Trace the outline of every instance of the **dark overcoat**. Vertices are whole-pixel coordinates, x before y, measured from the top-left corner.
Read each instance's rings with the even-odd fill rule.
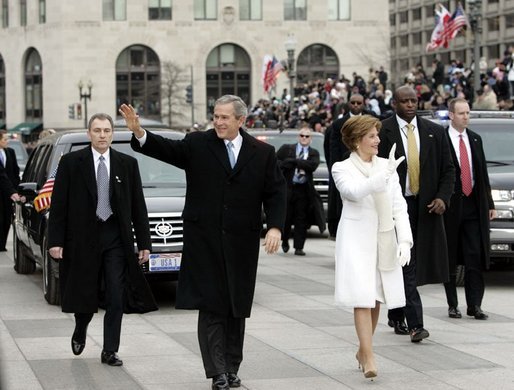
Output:
[[[481,137],[476,133],[467,129],[472,158],[474,184],[472,196],[474,196],[478,206],[480,230],[481,252],[482,265],[484,269],[488,269],[490,265],[490,228],[489,211],[495,208],[491,193],[491,189],[487,169],[487,164],[485,156]],[[455,151],[450,140],[447,127],[446,132],[450,146],[452,159],[456,172],[456,177],[454,190],[454,194],[452,195],[449,208],[444,215],[448,244],[450,270],[454,270],[457,264],[464,264],[463,259],[460,259],[458,247],[458,233],[461,219],[462,205],[462,184],[460,178],[461,172],[460,165]]]
[[[297,168],[305,171],[305,176],[307,179],[309,203],[308,220],[309,225],[317,225],[321,233],[325,232],[326,225],[323,204],[321,198],[314,185],[313,177],[313,173],[319,165],[320,161],[320,156],[319,151],[309,146],[309,151],[307,159],[298,159],[296,155],[296,150],[297,144],[286,144],[281,146],[277,153],[278,164],[281,169],[286,181],[287,187],[287,202],[289,203],[292,195],[293,177]]]
[[[233,170],[230,165],[224,141],[218,138],[214,129],[203,132],[192,132],[181,140],[169,140],[148,131],[143,148],[134,136],[131,142],[133,149],[185,170],[187,183],[185,206],[183,211],[184,241],[182,260],[179,276],[176,304],[177,309],[195,309],[242,318],[250,316],[254,293],[262,225],[262,207],[264,206],[267,226],[283,229],[286,209],[286,191],[284,178],[278,167],[273,147],[255,139],[243,130],[239,130],[243,138],[242,146]]]
[[[97,205],[97,189],[92,150],[89,146],[83,149],[63,155],[60,160],[53,191],[48,230],[48,247],[63,247],[63,259],[59,260],[59,273],[61,293],[61,304],[63,312],[84,313],[97,312],[102,296],[101,260],[98,245],[96,209]],[[125,313],[136,312],[141,313],[157,309],[151,292],[139,265],[134,250],[134,236],[135,234],[138,250],[151,249],[151,239],[147,212],[137,160],[110,148],[110,199],[111,207],[118,221],[127,262],[125,282]]]
[[[447,282],[449,278],[449,269],[447,243],[443,215],[428,212],[427,206],[436,198],[443,200],[448,208],[455,181],[455,170],[450,153],[450,148],[444,128],[430,121],[418,116],[417,121],[420,139],[420,183],[418,196],[419,206],[419,212],[417,218],[417,233],[415,238],[416,268],[417,285],[421,285]],[[391,147],[396,143],[396,160],[401,156],[406,156],[398,123],[395,115],[382,121],[382,128],[380,132],[379,157],[388,158]],[[407,169],[406,159],[397,168],[403,195],[405,192]]]

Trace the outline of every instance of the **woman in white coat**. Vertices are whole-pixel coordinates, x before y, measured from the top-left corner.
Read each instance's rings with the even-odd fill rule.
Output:
[[[396,169],[404,158],[394,159],[394,145],[391,151],[389,160],[377,157],[381,122],[372,116],[365,115],[350,117],[341,130],[343,142],[351,152],[350,157],[343,161],[335,163],[332,168],[332,176],[343,201],[343,209],[336,236],[335,269],[335,301],[337,305],[354,308],[354,320],[359,342],[359,348],[356,357],[367,379],[378,375],[372,347],[372,337],[377,325],[381,303],[385,303],[389,309],[405,306],[405,300],[402,267],[410,261],[410,251],[413,241],[407,211],[407,206],[402,194]]]

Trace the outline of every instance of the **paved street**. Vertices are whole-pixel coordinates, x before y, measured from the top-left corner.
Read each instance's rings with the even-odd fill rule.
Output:
[[[333,258],[334,242],[320,236],[308,238],[305,258],[283,253],[273,256],[262,255],[252,317],[248,320],[244,362],[240,371],[244,389],[258,390],[269,389],[293,390],[314,389],[431,389],[514,389],[514,270],[488,272],[483,309],[491,315],[489,321],[478,321],[466,316],[458,321],[447,318],[444,291],[440,285],[422,287],[421,291],[425,310],[425,325],[431,334],[430,339],[414,345],[407,336],[395,336],[386,323],[386,311],[382,309],[381,318],[375,338],[375,349],[379,375],[374,382],[365,379],[357,367],[355,356],[357,342],[351,312],[335,308],[333,304],[334,264]],[[74,324],[72,315],[62,313],[59,307],[49,306],[43,299],[41,269],[32,275],[17,275],[13,269],[11,244],[9,252],[0,254],[0,319],[1,377],[0,386],[1,390],[58,389],[171,389],[210,390],[210,382],[205,379],[196,337],[197,312],[174,311],[174,284],[162,283],[153,285],[161,310],[145,315],[124,316],[120,354],[125,363],[121,369],[100,364],[102,340],[102,315],[96,315],[89,328],[86,349],[81,356],[75,357],[70,350],[70,338]],[[464,290],[459,288],[460,309],[465,309]]]

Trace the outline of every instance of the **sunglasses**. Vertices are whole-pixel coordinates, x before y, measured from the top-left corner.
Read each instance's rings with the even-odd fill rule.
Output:
[[[305,138],[310,138],[310,135],[300,135],[300,137]]]
[[[355,105],[361,105],[364,103],[357,101],[350,101],[350,104]]]

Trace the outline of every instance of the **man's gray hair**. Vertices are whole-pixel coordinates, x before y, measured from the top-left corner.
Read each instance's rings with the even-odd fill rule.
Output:
[[[91,130],[91,126],[93,121],[96,119],[104,120],[108,120],[110,122],[111,128],[113,131],[114,129],[114,125],[112,117],[107,114],[103,113],[96,113],[90,117],[88,124],[88,130]]]
[[[218,105],[233,104],[234,109],[236,118],[246,117],[247,115],[248,109],[247,111],[247,106],[243,100],[239,97],[235,95],[225,95],[216,100],[215,105],[215,106]]]

